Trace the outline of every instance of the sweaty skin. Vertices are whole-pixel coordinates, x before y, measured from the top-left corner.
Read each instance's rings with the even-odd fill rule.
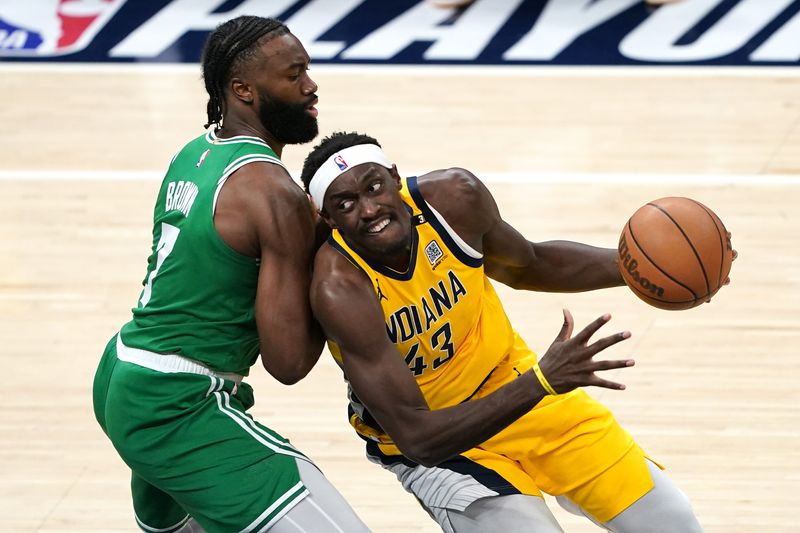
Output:
[[[386,334],[383,314],[370,279],[329,245],[324,245],[316,256],[311,295],[312,306],[328,337],[338,344],[342,352],[344,371],[353,391],[408,458],[428,467],[482,443],[535,406],[547,394],[534,373],[528,372],[488,396],[443,409],[430,410],[413,376]],[[555,291],[580,291],[622,285],[613,249],[604,249],[568,242],[531,243],[502,219],[490,193],[476,177],[462,168],[431,172],[417,179],[421,193],[468,245],[483,253],[486,274],[515,288]],[[395,167],[390,170],[369,162],[349,169],[332,183],[325,196],[323,216],[331,226],[340,230],[356,252],[402,272],[408,267],[411,220],[399,195],[400,177]],[[539,363],[553,388],[560,393],[588,385],[619,389],[625,386],[599,378],[594,372],[634,365],[632,360],[594,361],[592,355],[631,336],[629,332],[620,332],[589,344],[590,337],[611,318],[604,314],[573,337],[573,319],[566,309],[562,329]]]

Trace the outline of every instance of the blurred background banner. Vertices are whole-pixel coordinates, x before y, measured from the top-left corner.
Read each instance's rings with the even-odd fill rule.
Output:
[[[800,62],[800,0],[686,0],[656,7],[641,0],[474,0],[459,8],[438,6],[431,0],[27,0],[0,0],[0,59],[4,61],[128,62],[197,63],[206,34],[219,23],[240,14],[280,17],[303,42],[315,62],[345,64],[426,64],[663,65],[792,66]]]

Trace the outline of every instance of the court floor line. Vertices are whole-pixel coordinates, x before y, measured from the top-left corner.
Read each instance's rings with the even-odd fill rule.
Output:
[[[604,184],[634,184],[643,185],[664,183],[703,186],[728,186],[735,185],[758,186],[800,186],[800,175],[764,174],[650,174],[628,173],[534,173],[512,172],[475,172],[483,181],[489,183],[529,183],[548,184],[571,183]],[[0,181],[156,181],[163,178],[163,171],[77,170],[24,170],[0,169]],[[413,172],[408,175],[419,175]]]
[[[662,65],[600,66],[525,64],[478,65],[440,64],[398,65],[381,63],[363,64],[348,64],[314,63],[312,68],[317,72],[328,74],[349,74],[394,75],[402,76],[421,75],[439,77],[456,76],[490,77],[704,77],[767,77],[790,78],[800,77],[800,69],[793,66],[748,66]],[[9,62],[0,64],[0,73],[106,73],[111,74],[138,73],[199,73],[200,63],[163,63],[141,62],[94,63],[86,62]]]

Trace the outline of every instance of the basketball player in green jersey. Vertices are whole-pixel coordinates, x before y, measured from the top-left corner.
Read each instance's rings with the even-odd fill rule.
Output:
[[[132,472],[131,485],[136,522],[146,532],[206,531],[291,532],[368,531],[364,524],[315,466],[284,437],[253,420],[246,412],[254,403],[252,389],[242,380],[260,354],[263,367],[278,380],[289,385],[304,377],[318,359],[324,340],[308,306],[311,256],[315,248],[313,214],[306,195],[292,180],[280,160],[283,145],[307,142],[317,135],[316,85],[308,75],[309,57],[300,42],[278,20],[247,16],[227,21],[210,34],[203,55],[203,75],[209,96],[207,132],[185,145],[170,162],[154,208],[153,244],[143,288],[131,320],[109,341],[94,380],[94,409],[98,422]]]
[[[518,289],[560,292],[585,291],[623,285],[614,250],[565,241],[531,243],[502,219],[489,190],[465,169],[437,170],[419,177],[401,178],[374,138],[363,135],[338,133],[326,138],[307,157],[301,179],[333,231],[316,256],[311,293],[312,306],[331,341],[331,351],[343,369],[350,386],[350,422],[367,444],[368,459],[393,472],[446,532],[531,531],[551,533],[562,531],[541,497],[543,492],[555,495],[566,509],[585,516],[608,530],[623,533],[696,533],[702,530],[686,497],[647,456],[607,410],[578,386],[624,387],[595,375],[595,371],[629,366],[633,361],[593,361],[592,356],[631,335],[625,331],[590,343],[590,338],[610,317],[605,314],[572,338],[573,320],[566,310],[561,332],[540,361],[512,327],[488,277]]]

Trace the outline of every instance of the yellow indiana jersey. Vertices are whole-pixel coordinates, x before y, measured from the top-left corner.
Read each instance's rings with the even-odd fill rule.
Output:
[[[471,248],[449,227],[443,217],[425,202],[418,188],[416,178],[403,179],[401,195],[412,215],[412,255],[407,272],[399,272],[361,257],[351,249],[339,231],[334,230],[328,242],[372,280],[376,295],[383,310],[388,337],[398,346],[398,356],[405,359],[431,409],[443,408],[461,403],[472,396],[514,345],[515,334],[495,290],[484,273],[482,255]],[[360,434],[386,444],[391,442],[351,392],[351,422]],[[341,362],[339,348],[330,342],[332,354]]]

